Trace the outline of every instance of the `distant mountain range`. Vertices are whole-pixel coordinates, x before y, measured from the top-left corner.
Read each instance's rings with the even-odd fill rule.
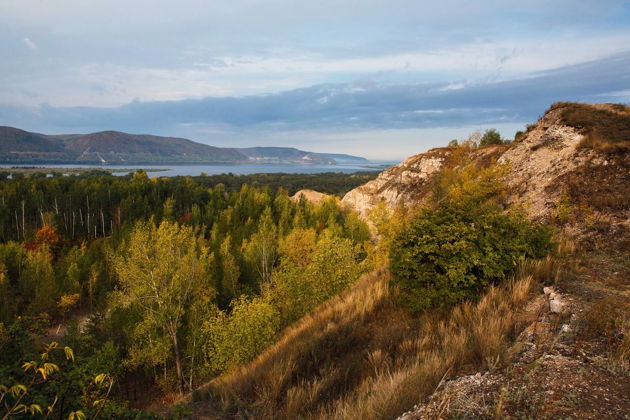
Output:
[[[8,126],[0,126],[0,163],[58,164],[63,163],[104,164],[161,164],[232,163],[274,163],[327,164],[331,165],[352,163],[356,164],[369,163],[368,159],[349,155],[307,152],[293,148],[281,147],[219,148],[181,138],[131,134],[117,131],[105,131],[87,134],[49,135],[30,132]]]

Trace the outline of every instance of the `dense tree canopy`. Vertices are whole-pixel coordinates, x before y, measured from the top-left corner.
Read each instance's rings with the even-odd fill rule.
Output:
[[[369,228],[355,214],[341,208],[336,196],[315,205],[303,199],[295,201],[281,185],[228,187],[220,183],[208,186],[211,177],[150,179],[140,171],[131,177],[96,176],[7,179],[0,181],[0,320],[0,353],[12,352],[0,369],[0,386],[22,380],[20,364],[42,352],[40,338],[52,335],[75,350],[78,360],[71,366],[60,365],[63,378],[41,395],[42,404],[57,397],[65,399],[53,407],[55,417],[66,417],[75,412],[94,413],[85,406],[89,398],[82,393],[93,376],[105,372],[113,382],[112,397],[99,415],[109,418],[142,418],[117,402],[124,400],[132,401],[150,390],[185,392],[226,369],[253,358],[273,342],[279,331],[352,283],[361,274],[370,239]],[[343,183],[353,176],[326,176]],[[282,182],[296,178],[274,176]]]

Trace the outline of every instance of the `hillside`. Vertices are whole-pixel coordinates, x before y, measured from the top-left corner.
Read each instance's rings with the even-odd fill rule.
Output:
[[[630,209],[630,154],[626,144],[630,138],[630,108],[622,105],[557,103],[552,106],[537,123],[529,125],[526,133],[510,146],[490,146],[474,149],[469,158],[484,165],[493,160],[511,166],[507,181],[511,188],[509,202],[523,207],[531,217],[548,221],[568,206],[575,212],[597,214],[614,219],[620,223],[627,223]],[[364,214],[382,200],[391,207],[398,205],[420,203],[430,192],[432,179],[448,162],[454,148],[438,148],[413,156],[381,173],[377,178],[347,193],[341,201]]]
[[[436,175],[448,168],[456,170],[463,152],[473,164],[483,168],[493,161],[508,163],[506,204],[521,206],[529,218],[555,225],[560,243],[556,251],[545,259],[524,263],[513,277],[486,292],[479,301],[462,303],[447,311],[433,310],[415,318],[399,306],[387,268],[365,275],[346,291],[284,331],[277,342],[251,362],[210,382],[183,401],[192,407],[194,418],[354,419],[513,418],[625,418],[630,412],[627,396],[630,391],[630,323],[630,267],[627,254],[630,241],[628,152],[619,143],[600,136],[595,144],[589,138],[592,127],[569,125],[565,117],[575,104],[556,104],[514,144],[473,149],[439,148],[412,157],[387,170],[377,178],[347,193],[342,202],[365,214],[382,200],[390,207],[422,203],[434,190]],[[578,105],[581,110],[625,113],[627,108]],[[629,130],[616,138],[630,138]]]
[[[530,126],[522,138],[501,156],[499,163],[507,163],[512,167],[508,181],[512,189],[511,201],[523,205],[531,217],[549,220],[568,210],[576,217],[598,217],[613,218],[612,222],[627,224],[630,213],[630,149],[624,146],[630,139],[630,108],[619,105],[594,105],[559,103],[551,107],[536,124]],[[609,133],[611,137],[600,137]],[[607,124],[604,129],[602,123]]]
[[[118,163],[206,163],[234,162],[246,161],[247,157],[233,149],[219,148],[197,143],[187,139],[146,135],[137,135],[114,131],[109,131],[87,134],[63,135],[46,135],[29,132],[10,127],[0,127],[0,161],[8,163],[55,163],[68,162],[117,164]]]
[[[323,193],[308,189],[303,189],[296,192],[292,197],[291,195],[291,200],[298,202],[302,197],[306,200],[312,203],[319,203],[325,200],[331,196]]]
[[[336,160],[321,154],[302,151],[294,148],[280,147],[251,147],[247,148],[241,148],[235,149],[257,163],[306,163],[329,164],[335,164]]]
[[[66,418],[83,409],[87,418],[293,419],[402,420],[444,418],[520,419],[525,418],[625,418],[630,411],[630,292],[629,153],[625,147],[627,107],[560,103],[553,106],[512,143],[481,147],[469,141],[417,155],[381,173],[296,175],[274,174],[150,178],[142,171],[122,177],[93,174],[78,176],[1,176],[0,185],[0,349],[0,397],[4,412],[17,415],[63,401],[50,409],[55,418]],[[38,147],[50,139],[15,132]],[[121,133],[103,133],[94,141],[114,142]],[[53,139],[66,146],[81,136]]]
[[[165,137],[146,135],[137,135],[114,131],[106,131],[82,135],[53,136],[53,138],[61,140],[66,149],[76,154],[78,161],[91,161],[100,160],[108,163],[149,162],[230,162],[247,160],[245,156],[234,150],[214,147],[181,138]]]
[[[0,161],[11,162],[45,159],[49,159],[52,161],[72,159],[72,154],[67,151],[63,145],[48,136],[36,133],[29,132],[15,128],[2,126],[0,129]]]
[[[349,205],[363,215],[381,201],[393,208],[400,204],[407,204],[420,203],[431,191],[431,181],[449,161],[450,157],[454,150],[449,148],[435,148],[421,154],[415,155],[385,170],[375,179],[347,193],[343,198],[342,203]],[[482,163],[488,163],[494,159],[496,160],[505,150],[506,146],[490,146],[473,151],[471,156],[472,160]]]
[[[368,159],[361,157],[345,154],[323,153],[320,154],[324,156],[333,159],[338,163],[351,163],[360,164],[362,163],[367,164],[371,162]]]
[[[294,148],[282,147],[219,148],[181,138],[126,133],[117,131],[105,131],[87,134],[47,135],[29,132],[11,127],[0,127],[0,163],[82,163],[103,164],[190,163],[268,163],[317,164],[334,165],[338,163],[361,163],[368,162],[363,158],[346,155],[334,155],[339,157],[339,162],[331,156],[299,150]]]

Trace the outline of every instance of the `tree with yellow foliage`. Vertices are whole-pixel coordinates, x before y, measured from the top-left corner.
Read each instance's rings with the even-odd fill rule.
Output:
[[[179,391],[183,394],[185,390],[185,382],[181,339],[185,316],[198,295],[208,293],[210,286],[204,263],[207,252],[196,232],[190,227],[164,221],[158,226],[152,223],[142,223],[137,225],[127,242],[113,259],[115,271],[118,277],[120,289],[116,294],[116,303],[125,307],[132,307],[140,312],[140,322],[134,327],[134,342],[130,350],[131,364],[154,366],[167,363],[171,358],[175,365]]]

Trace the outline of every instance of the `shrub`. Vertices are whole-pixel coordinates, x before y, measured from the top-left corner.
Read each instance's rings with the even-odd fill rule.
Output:
[[[518,213],[504,213],[495,205],[481,205],[475,209],[458,201],[446,200],[435,207],[424,209],[394,241],[390,250],[391,268],[394,281],[401,289],[403,299],[413,312],[418,312],[432,307],[450,305],[462,300],[475,297],[490,285],[498,282],[513,271],[526,258],[540,258],[546,254],[550,246],[550,231],[545,227],[534,225]]]
[[[274,273],[273,286],[266,292],[281,314],[282,320],[285,325],[295,321],[312,310],[321,303],[342,291],[356,280],[361,273],[361,268],[358,262],[358,248],[348,239],[333,236],[325,232],[316,244],[312,243],[314,237],[304,239],[307,244],[301,244],[295,240],[295,248],[290,253],[286,248],[281,265]],[[299,250],[300,246],[306,249]],[[297,250],[299,254],[292,252]]]
[[[498,145],[503,144],[500,133],[495,129],[489,129],[484,132],[479,144],[481,146],[494,145]]]
[[[218,312],[216,316],[206,321],[203,327],[208,339],[204,348],[207,359],[207,364],[211,371],[220,372],[250,360],[271,344],[272,344],[279,329],[280,320],[279,315],[274,307],[260,298],[248,299],[243,296],[232,302],[232,311],[229,315],[222,311]]]

